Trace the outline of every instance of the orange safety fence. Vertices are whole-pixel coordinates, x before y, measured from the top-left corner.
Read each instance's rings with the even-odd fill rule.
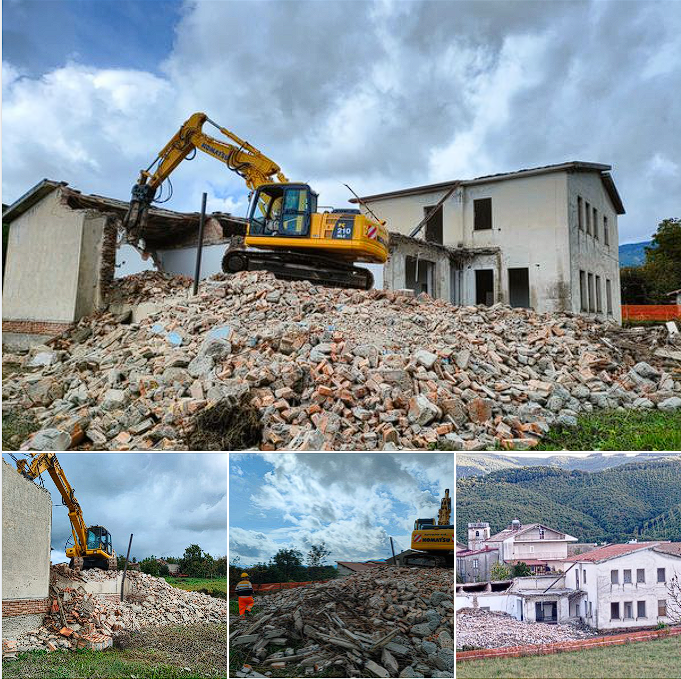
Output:
[[[622,305],[622,320],[641,321],[651,320],[654,321],[665,321],[681,319],[681,305],[673,304],[669,305]]]
[[[313,584],[317,582],[326,582],[329,580],[322,580],[318,581],[293,582],[285,583],[276,583],[256,584],[252,584],[253,591],[264,593],[276,591],[284,589],[288,589]],[[230,595],[235,596],[236,592],[235,588],[230,588]]]

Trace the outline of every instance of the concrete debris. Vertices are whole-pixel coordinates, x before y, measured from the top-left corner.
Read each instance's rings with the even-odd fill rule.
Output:
[[[10,373],[3,384],[4,407],[31,410],[43,430],[24,442],[22,449],[45,449],[66,442],[66,435],[56,439],[55,430],[69,435],[69,448],[102,449],[182,449],[188,447],[197,414],[208,406],[251,404],[260,413],[261,449],[423,449],[437,444],[462,451],[496,447],[528,449],[536,445],[552,423],[574,427],[577,415],[597,409],[677,408],[681,391],[680,340],[671,337],[664,326],[636,333],[571,314],[542,314],[501,305],[457,307],[423,294],[417,297],[386,290],[359,291],[319,287],[307,282],[280,281],[267,272],[243,272],[229,277],[221,273],[202,282],[197,297],[190,297],[189,279],[147,272],[116,281],[117,310],[126,304],[147,304],[148,316],[120,323],[120,312],[106,311],[82,319],[76,327],[30,356],[9,358],[24,369]]]
[[[453,677],[454,657],[452,642],[454,631],[453,611],[454,575],[452,570],[405,568],[383,566],[324,583],[283,591],[257,598],[257,604],[264,609],[258,617],[244,619],[232,618],[230,628],[230,643],[251,654],[246,660],[253,666],[261,665],[260,670],[285,666],[299,668],[299,675],[317,673],[333,665],[341,667],[348,677],[359,676],[395,677],[400,676]],[[267,648],[269,644],[287,645],[295,641],[299,646],[292,654]]]
[[[458,649],[483,648],[497,648],[568,641],[596,636],[596,632],[589,632],[569,624],[551,624],[520,621],[510,615],[468,608],[458,610],[456,617],[456,643]]]
[[[50,606],[49,612],[38,629],[31,630],[14,640],[14,648],[19,652],[44,649],[50,651],[59,649],[74,650],[85,648],[101,650],[112,646],[115,638],[148,627],[157,627],[167,625],[187,625],[195,623],[223,623],[227,621],[227,602],[201,593],[182,590],[171,586],[165,580],[136,571],[128,571],[126,578],[131,584],[131,591],[121,603],[118,595],[90,593],[79,583],[115,581],[120,572],[93,569],[77,572],[61,564],[51,567]],[[3,639],[3,651],[7,640]]]

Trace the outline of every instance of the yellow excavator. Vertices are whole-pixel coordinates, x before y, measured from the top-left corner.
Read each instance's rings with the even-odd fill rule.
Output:
[[[437,521],[433,518],[419,518],[415,522],[411,538],[411,551],[403,552],[398,560],[398,565],[411,566],[438,567],[442,566],[453,567],[454,543],[454,527],[451,520],[451,500],[449,489],[445,489],[438,515]]]
[[[247,142],[213,121],[203,112],[193,114],[160,152],[146,170],[141,170],[137,183],[133,186],[130,206],[124,221],[128,241],[139,247],[149,208],[154,201],[158,189],[183,160],[193,158],[197,149],[217,159],[242,177],[251,192],[245,248],[229,248],[221,261],[224,273],[233,273],[244,270],[268,270],[280,278],[292,280],[307,280],[324,285],[368,289],[374,284],[370,270],[354,266],[354,262],[384,263],[388,255],[388,232],[383,222],[351,209],[317,213],[317,195],[306,183],[290,182],[277,164]],[[206,134],[202,128],[206,122],[217,128],[227,141],[219,140]]]
[[[105,570],[117,570],[117,556],[113,549],[111,534],[102,526],[86,526],[81,508],[75,496],[74,490],[69,483],[63,470],[58,461],[55,453],[29,453],[33,458],[29,465],[29,460],[22,459],[16,460],[17,470],[26,478],[32,481],[45,471],[47,471],[61,494],[64,504],[67,508],[73,534],[74,546],[66,548],[66,556],[70,558],[70,567],[83,570],[94,568],[99,568]]]

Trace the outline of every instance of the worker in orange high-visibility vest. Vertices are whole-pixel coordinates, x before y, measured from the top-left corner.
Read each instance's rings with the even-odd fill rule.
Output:
[[[243,572],[241,575],[242,580],[236,585],[236,592],[238,597],[239,609],[239,616],[244,617],[246,612],[250,613],[254,603],[253,596],[254,592],[247,573]]]

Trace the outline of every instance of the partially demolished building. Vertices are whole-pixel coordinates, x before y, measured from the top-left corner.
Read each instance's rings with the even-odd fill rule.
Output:
[[[9,241],[3,283],[3,343],[22,345],[43,340],[65,330],[81,318],[106,304],[107,292],[121,264],[117,259],[117,241],[121,238],[120,225],[128,206],[124,201],[79,192],[65,183],[44,179],[3,211],[3,224],[9,224]],[[147,225],[141,235],[146,243],[146,252],[138,253],[130,246],[126,246],[137,259],[147,259],[169,273],[187,273],[178,269],[178,253],[196,247],[199,214],[151,208]],[[245,235],[245,220],[223,213],[207,215],[203,241],[204,246],[227,244],[232,237]]]
[[[621,322],[617,216],[625,213],[608,165],[582,162],[568,162],[559,164],[476,178],[408,188],[361,197],[362,210],[370,210],[387,223],[391,233],[391,253],[385,272],[386,288],[409,288],[462,305],[503,303],[518,307],[530,307],[539,312],[573,312]],[[407,236],[426,216],[427,220],[417,239]]]

